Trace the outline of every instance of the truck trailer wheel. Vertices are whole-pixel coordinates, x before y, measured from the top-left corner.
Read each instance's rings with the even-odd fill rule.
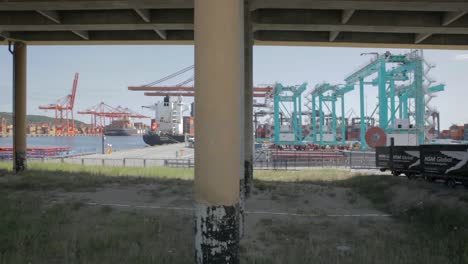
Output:
[[[408,172],[409,173],[405,173],[405,174],[409,180],[411,180],[415,178],[415,177],[414,173]]]
[[[435,180],[436,179],[430,176],[424,176],[424,179],[428,182],[434,182]]]
[[[451,178],[449,178],[446,182],[447,186],[451,188],[456,188],[457,184],[455,180]]]

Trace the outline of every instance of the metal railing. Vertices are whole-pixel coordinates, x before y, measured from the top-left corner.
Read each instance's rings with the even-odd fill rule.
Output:
[[[60,163],[64,163],[81,165],[86,166],[96,166],[119,167],[163,167],[186,168],[194,168],[194,159],[154,159],[132,158],[114,159],[116,158],[98,158],[76,157],[72,158],[45,159],[39,160],[43,162]]]
[[[257,151],[254,158],[254,169],[279,170],[294,170],[312,168],[338,168],[361,169],[376,169],[375,152],[358,150],[350,151],[299,151],[279,152],[275,150],[265,150],[261,151]],[[30,160],[54,163],[65,163],[89,166],[126,167],[162,167],[185,168],[193,168],[195,164],[194,159],[187,159],[181,158],[175,159],[156,159],[134,158],[101,158],[81,156],[82,157],[39,158],[27,159]]]
[[[296,151],[282,152],[275,150],[263,150],[256,153],[254,160],[254,168],[259,169],[282,169],[286,170],[291,169],[320,168],[339,168],[362,169],[376,169],[375,152],[373,151],[362,150],[344,151]]]

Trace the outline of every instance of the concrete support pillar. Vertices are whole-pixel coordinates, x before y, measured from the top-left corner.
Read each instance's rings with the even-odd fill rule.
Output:
[[[244,177],[244,85],[244,2],[228,0],[195,0],[195,90],[197,145],[195,152],[195,198],[196,202],[195,223],[195,262],[199,264],[210,263],[239,263],[239,216],[240,194],[240,179]]]
[[[15,42],[13,52],[13,73],[14,77],[13,106],[13,127],[14,131],[13,136],[13,163],[14,171],[18,173],[25,170],[27,166],[26,153],[26,101],[27,57],[27,48],[25,43]]]
[[[244,105],[245,141],[244,149],[245,153],[244,174],[245,187],[244,191],[246,198],[250,195],[253,177],[253,146],[254,142],[253,133],[254,128],[253,127],[253,35],[249,0],[244,0],[244,48],[245,85],[244,96]]]

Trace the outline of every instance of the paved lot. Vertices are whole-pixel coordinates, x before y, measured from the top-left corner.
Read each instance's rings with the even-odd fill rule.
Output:
[[[163,166],[186,167],[189,162],[188,166],[193,166],[194,150],[193,148],[187,148],[184,142],[180,144],[174,144],[150,147],[147,147],[139,149],[125,150],[114,152],[110,154],[96,154],[64,159],[64,162],[76,164],[89,165],[118,166],[134,166],[138,167],[157,166]]]
[[[185,147],[185,143],[181,143],[179,144],[172,144],[159,146],[140,148],[142,149],[123,150],[104,155],[100,154],[90,155],[85,158],[114,159],[132,158],[149,159],[167,159],[188,158],[192,159],[194,154],[194,149]]]

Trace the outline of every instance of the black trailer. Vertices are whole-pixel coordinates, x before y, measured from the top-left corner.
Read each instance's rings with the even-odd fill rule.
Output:
[[[404,174],[410,178],[414,176],[421,176],[430,181],[441,179],[450,185],[455,186],[456,182],[461,182],[468,188],[468,145],[456,144],[445,145],[431,144],[432,145],[380,147],[376,148],[376,165],[383,171],[390,170],[393,175],[397,175]]]
[[[411,178],[415,176],[420,175],[421,171],[420,162],[420,150],[419,146],[396,146],[392,147],[376,147],[376,165],[381,171],[385,171],[390,170],[394,176],[398,176],[404,173],[407,177]]]
[[[422,159],[421,162],[422,173],[426,179],[430,180],[441,179],[445,180],[450,185],[455,186],[456,181],[462,182],[465,186],[468,186],[468,145],[463,144],[453,144],[449,145],[424,145],[420,146]]]

